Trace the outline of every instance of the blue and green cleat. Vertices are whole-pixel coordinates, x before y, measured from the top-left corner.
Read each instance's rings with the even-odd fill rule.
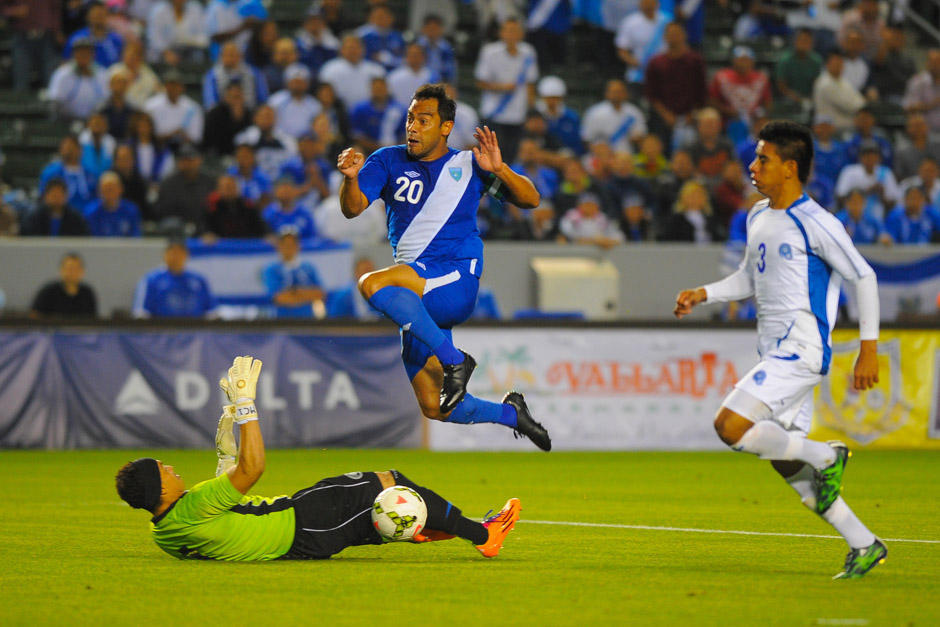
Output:
[[[851,579],[860,578],[873,568],[885,561],[887,554],[887,550],[885,545],[880,540],[876,538],[874,542],[867,547],[859,549],[851,549],[847,556],[845,562],[844,570],[832,578],[834,579]]]
[[[834,449],[836,457],[832,464],[825,468],[815,471],[813,484],[816,501],[815,511],[820,515],[826,512],[840,495],[844,470],[851,453],[847,446],[839,441],[831,441],[827,443]]]

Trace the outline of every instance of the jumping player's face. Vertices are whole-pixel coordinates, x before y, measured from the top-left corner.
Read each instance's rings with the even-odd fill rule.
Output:
[[[782,161],[778,153],[775,145],[761,140],[757,146],[755,159],[751,163],[749,167],[752,182],[759,191],[766,196],[771,194],[783,184],[785,180],[791,176],[792,163]]]
[[[446,138],[453,126],[453,122],[446,122],[442,123],[438,111],[438,101],[434,99],[424,99],[420,100],[412,100],[407,116],[406,127],[407,152],[411,157],[421,160],[431,155],[435,158],[440,157],[436,153],[446,149]]]

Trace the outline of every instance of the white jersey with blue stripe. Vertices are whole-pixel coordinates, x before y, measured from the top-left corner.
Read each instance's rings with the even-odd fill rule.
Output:
[[[751,277],[757,308],[759,347],[761,354],[766,354],[786,339],[813,347],[821,352],[821,373],[827,373],[831,357],[831,333],[835,322],[842,279],[854,282],[874,272],[854,246],[843,225],[830,213],[804,194],[787,209],[772,209],[767,199],[757,203],[749,213],[747,220],[747,252],[741,268]]]
[[[496,176],[479,168],[471,151],[448,150],[446,154],[433,161],[422,161],[409,156],[403,144],[379,149],[367,158],[358,175],[359,187],[370,203],[381,197],[386,204],[388,235],[397,263],[469,259],[482,260],[483,245],[476,221],[480,197],[485,193],[500,197],[501,185]]]

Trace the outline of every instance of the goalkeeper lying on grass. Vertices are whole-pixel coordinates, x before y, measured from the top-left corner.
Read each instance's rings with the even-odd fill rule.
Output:
[[[433,491],[417,485],[397,471],[351,473],[328,478],[289,497],[244,496],[259,479],[265,467],[265,454],[254,398],[262,362],[249,356],[235,358],[226,378],[219,382],[229,401],[220,420],[216,440],[219,462],[215,478],[197,484],[189,491],[172,467],[149,457],[127,463],[116,475],[117,494],[131,506],[152,512],[151,530],[158,547],[178,558],[230,560],[310,559],[327,558],[349,546],[383,543],[371,522],[371,508],[378,493],[393,485],[404,485],[416,491],[425,501],[428,513],[425,529],[413,541],[421,542],[459,537],[470,540],[485,557],[495,557],[519,516],[520,502],[511,498],[500,512],[481,523],[463,517],[460,510]],[[236,451],[232,423],[239,424],[240,448]]]

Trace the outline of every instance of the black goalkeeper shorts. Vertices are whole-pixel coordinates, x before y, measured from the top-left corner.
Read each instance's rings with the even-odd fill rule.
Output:
[[[375,472],[355,472],[321,480],[316,485],[299,491],[291,497],[295,514],[295,535],[290,549],[280,559],[325,559],[350,546],[384,543],[372,525],[371,510],[375,499],[384,488]]]

